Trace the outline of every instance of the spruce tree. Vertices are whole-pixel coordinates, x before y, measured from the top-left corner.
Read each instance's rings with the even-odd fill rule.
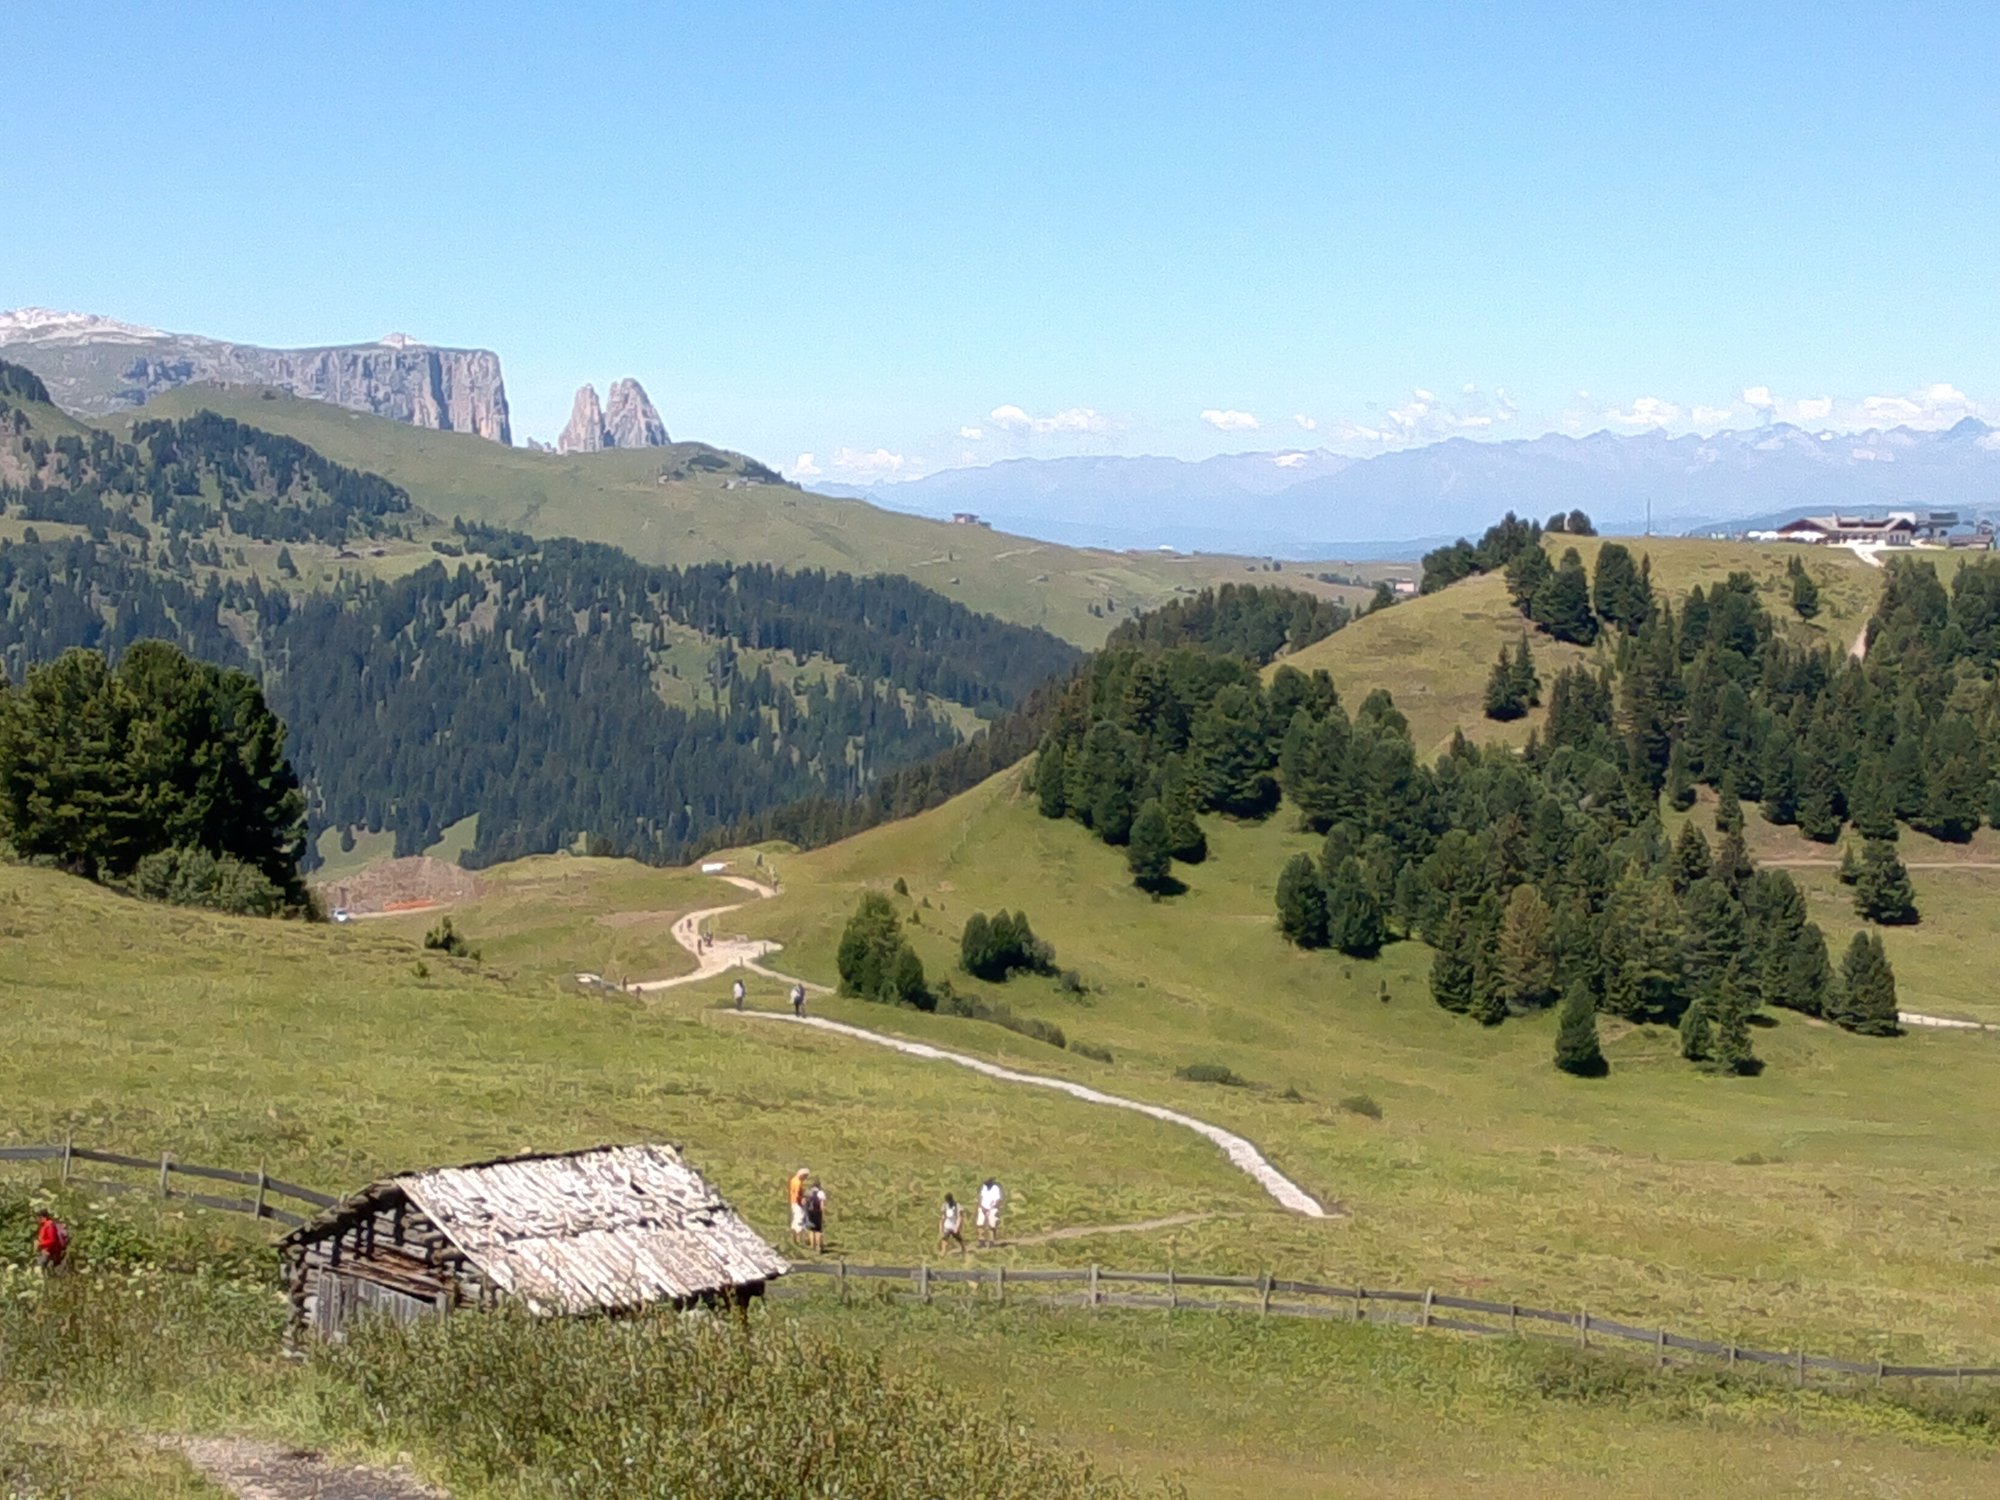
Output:
[[[1732,984],[1726,986],[1715,1003],[1716,1017],[1714,1060],[1720,1071],[1736,1075],[1751,1075],[1761,1071],[1761,1061],[1755,1056],[1749,1022],[1749,1006],[1739,990]]]
[[[1842,846],[1842,856],[1836,871],[1837,882],[1850,887],[1856,886],[1860,877],[1861,867],[1855,843],[1849,841]]]
[[[1338,863],[1327,877],[1324,888],[1327,942],[1344,955],[1367,959],[1377,956],[1387,937],[1381,906],[1359,861],[1350,855]]]
[[[1685,811],[1692,807],[1696,799],[1696,788],[1688,767],[1685,747],[1680,739],[1673,740],[1666,771],[1665,793],[1669,806],[1678,811]]]
[[[1697,1063],[1707,1062],[1713,1057],[1715,1043],[1714,1030],[1706,1002],[1696,998],[1684,1012],[1678,1027],[1681,1054],[1685,1060]]]
[[[1501,647],[1498,658],[1489,676],[1484,698],[1484,713],[1488,719],[1504,722],[1520,718],[1527,712],[1527,703],[1518,683],[1512,658],[1506,647]]]
[[[1038,753],[1035,768],[1035,786],[1039,813],[1046,818],[1061,818],[1066,812],[1067,763],[1064,746],[1053,732],[1045,735]]]
[[[1864,844],[1860,869],[1854,885],[1855,910],[1867,921],[1888,925],[1914,924],[1919,918],[1912,886],[1906,869],[1896,854],[1895,845],[1885,840],[1868,840]]]
[[[1761,810],[1766,821],[1779,826],[1796,824],[1799,817],[1799,752],[1796,738],[1786,720],[1778,718],[1765,742],[1760,769],[1762,796]]]
[[[1828,844],[1839,836],[1845,807],[1841,777],[1839,740],[1827,715],[1817,714],[1807,732],[1800,756],[1801,773],[1799,783],[1797,819],[1801,832],[1814,841]]]
[[[1740,834],[1743,828],[1743,815],[1734,773],[1725,770],[1718,791],[1718,798],[1714,820],[1717,831],[1724,834],[1735,832]]]
[[[1593,595],[1596,613],[1607,622],[1628,633],[1636,632],[1644,623],[1651,611],[1652,601],[1649,582],[1642,576],[1628,548],[1617,542],[1606,542],[1599,550],[1596,561]]]
[[[1535,665],[1528,638],[1524,633],[1519,639],[1512,668],[1512,684],[1518,697],[1529,707],[1537,707],[1541,702],[1541,679]]]
[[[1863,1035],[1890,1036],[1901,1034],[1895,979],[1879,936],[1864,930],[1855,934],[1843,960],[1841,980],[1832,1017],[1840,1026]]]
[[[1186,864],[1198,864],[1205,860],[1208,852],[1206,837],[1196,814],[1193,791],[1178,756],[1169,756],[1162,774],[1160,805],[1166,821],[1167,845],[1172,858]]]
[[[1709,875],[1712,861],[1710,847],[1695,820],[1689,819],[1684,823],[1675,843],[1671,878],[1676,893],[1684,896],[1693,885]]]
[[[1430,991],[1435,1003],[1449,1011],[1466,1014],[1472,1007],[1474,998],[1474,974],[1468,934],[1469,923],[1462,908],[1454,903],[1443,918],[1435,940],[1435,950],[1429,976]]]
[[[1515,608],[1532,617],[1533,602],[1541,588],[1552,575],[1553,569],[1546,552],[1538,545],[1522,549],[1508,562],[1504,571],[1505,584]]]
[[[1850,816],[1856,830],[1866,840],[1893,840],[1898,837],[1898,825],[1888,780],[1887,760],[1879,754],[1867,754],[1860,760],[1847,798]]]
[[[1818,587],[1797,556],[1789,560],[1788,570],[1792,607],[1802,620],[1810,620],[1818,614],[1820,606]]]
[[[1588,577],[1577,549],[1566,550],[1556,570],[1538,590],[1532,602],[1531,618],[1556,640],[1587,646],[1596,642],[1598,622],[1592,610]]]
[[[1172,878],[1168,822],[1157,799],[1148,799],[1133,819],[1126,848],[1127,863],[1135,885],[1156,897],[1168,890]]]
[[[1605,1076],[1609,1070],[1601,1048],[1596,1021],[1596,1009],[1588,983],[1574,979],[1565,991],[1560,1011],[1554,1050],[1555,1065],[1560,1070],[1578,1077],[1597,1078]]]
[[[1327,890],[1311,856],[1301,853],[1293,856],[1281,872],[1276,897],[1279,930],[1286,940],[1299,947],[1313,949],[1326,947],[1329,937],[1329,920]]]
[[[1522,883],[1509,892],[1501,917],[1494,953],[1501,993],[1507,1006],[1523,1010],[1539,1009],[1556,999],[1556,956],[1552,913],[1537,887]]]
[[[1189,769],[1203,807],[1241,818],[1261,818],[1275,809],[1279,794],[1274,751],[1264,719],[1262,702],[1256,687],[1233,683],[1220,689],[1195,719],[1189,736]]]

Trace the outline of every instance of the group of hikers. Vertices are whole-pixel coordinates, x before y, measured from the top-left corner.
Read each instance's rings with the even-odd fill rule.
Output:
[[[808,1167],[801,1167],[789,1178],[787,1191],[793,1244],[807,1246],[817,1254],[823,1254],[827,1196],[823,1185]],[[976,1244],[981,1247],[996,1246],[1005,1194],[997,1179],[989,1177],[979,1186],[976,1204]],[[968,1252],[963,1233],[963,1209],[953,1193],[946,1192],[941,1210],[938,1248],[941,1253],[954,1248],[961,1254]]]
[[[803,983],[794,981],[788,996],[796,1018],[803,1019],[805,1014],[806,990]],[[739,976],[733,981],[731,993],[734,1008],[739,1011],[744,1010],[747,993],[745,981]]]

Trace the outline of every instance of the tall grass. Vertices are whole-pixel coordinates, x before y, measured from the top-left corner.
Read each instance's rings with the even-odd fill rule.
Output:
[[[1087,1462],[1028,1440],[1016,1426],[947,1392],[885,1371],[879,1361],[804,1327],[763,1317],[662,1312],[624,1319],[546,1320],[513,1313],[358,1328],[347,1343],[321,1352],[353,1406],[337,1418],[377,1441],[409,1444],[438,1455],[451,1479],[522,1496],[619,1497],[644,1494],[761,1497],[873,1496],[901,1500],[972,1496],[1109,1497],[1131,1493],[1122,1482],[1099,1475]]]

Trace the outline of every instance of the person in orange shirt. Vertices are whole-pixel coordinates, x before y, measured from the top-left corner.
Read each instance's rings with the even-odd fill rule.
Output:
[[[808,1183],[811,1175],[809,1167],[801,1167],[790,1178],[788,1188],[791,1234],[795,1245],[803,1242],[807,1227],[806,1207],[805,1203]]]

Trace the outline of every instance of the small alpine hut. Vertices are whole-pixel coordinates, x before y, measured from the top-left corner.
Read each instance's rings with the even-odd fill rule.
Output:
[[[519,1156],[464,1166],[429,1169],[372,1182],[306,1223],[279,1242],[292,1306],[290,1335],[308,1330],[337,1341],[350,1320],[366,1311],[402,1322],[464,1308],[491,1308],[508,1299],[544,1316],[631,1311],[651,1304],[742,1303],[790,1268],[670,1145],[641,1144],[606,1146],[569,1153]]]

